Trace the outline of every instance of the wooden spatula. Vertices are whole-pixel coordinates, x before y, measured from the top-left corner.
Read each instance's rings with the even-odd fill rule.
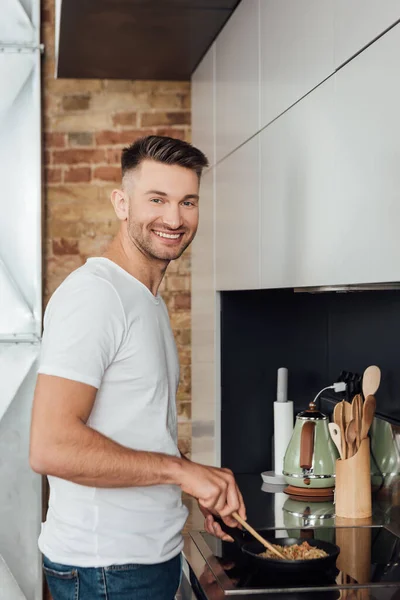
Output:
[[[232,517],[240,523],[244,529],[245,529],[266,548],[276,555],[278,557],[285,560],[288,560],[285,555],[278,550],[269,542],[265,539],[254,529],[244,520],[243,520],[237,512],[233,512]]]
[[[361,440],[365,439],[368,435],[369,430],[374,418],[376,407],[376,398],[372,395],[368,395],[364,403],[363,410],[363,414],[361,428],[361,432],[360,436]]]

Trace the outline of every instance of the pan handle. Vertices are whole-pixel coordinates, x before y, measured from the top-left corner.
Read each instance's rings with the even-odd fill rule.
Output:
[[[239,527],[230,527],[224,523],[224,521],[219,517],[213,515],[215,521],[220,525],[222,530],[226,533],[231,536],[237,545],[241,548],[246,541],[245,536],[245,532]]]

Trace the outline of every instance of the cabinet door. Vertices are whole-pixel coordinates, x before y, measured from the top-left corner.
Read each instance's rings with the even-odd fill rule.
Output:
[[[400,129],[399,118],[400,96],[399,62],[400,50],[400,25],[397,25],[358,56],[337,72],[337,147],[335,160],[336,182],[335,197],[336,209],[342,216],[340,227],[338,222],[338,248],[346,282],[353,283],[400,281],[400,251],[399,234],[400,212]]]
[[[192,459],[206,464],[215,464],[216,450],[214,431],[216,392],[215,342],[216,330],[216,302],[214,270],[214,168],[203,174],[200,191],[200,218],[198,231],[192,246],[192,295],[191,306],[192,330]]]
[[[259,135],[249,141],[216,166],[216,285],[218,290],[228,290],[255,289],[260,287],[260,218],[259,157]]]
[[[259,0],[242,0],[216,40],[216,156],[218,162],[259,130]]]
[[[340,235],[331,219],[330,211],[336,201],[333,195],[335,134],[334,117],[334,78],[333,76],[261,132],[261,288],[300,287],[332,283],[332,263],[335,259],[330,254],[331,237]],[[337,223],[341,224],[342,216],[332,211]]]
[[[261,126],[265,126],[328,77],[334,70],[334,45],[333,38],[334,0],[261,0],[260,23],[261,119]]]
[[[192,143],[205,153],[211,166],[215,163],[215,61],[215,44],[213,44],[193,74],[192,79]]]
[[[393,24],[400,19],[400,4],[399,0],[335,0],[335,19],[334,23],[335,39],[335,67],[337,68],[353,56]]]

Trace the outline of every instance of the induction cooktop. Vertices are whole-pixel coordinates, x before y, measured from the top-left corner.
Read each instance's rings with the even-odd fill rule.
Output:
[[[265,538],[278,537],[301,537],[324,540],[339,545],[340,554],[333,569],[328,573],[314,572],[313,577],[302,580],[298,577],[285,576],[285,581],[280,577],[274,578],[269,572],[265,573],[257,564],[244,554],[235,543],[223,542],[203,531],[190,532],[190,536],[204,560],[203,581],[199,583],[206,587],[216,583],[224,595],[233,595],[300,592],[322,592],[311,595],[316,600],[320,597],[326,600],[340,597],[340,590],[377,587],[400,587],[400,538],[383,526],[366,527],[352,527],[320,528],[300,530],[267,530],[260,532]],[[251,536],[246,532],[245,536],[251,541]]]

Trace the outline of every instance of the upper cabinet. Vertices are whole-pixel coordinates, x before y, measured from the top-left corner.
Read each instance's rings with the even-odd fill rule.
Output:
[[[399,61],[400,51],[400,25],[397,25],[339,71],[336,76],[336,143],[335,170],[336,174],[335,197],[335,211],[342,216],[340,226],[337,231],[336,256],[339,257],[346,274],[345,281],[351,283],[400,281],[400,251],[399,234],[400,212],[400,168],[399,117],[400,95]]]
[[[333,36],[334,0],[261,0],[260,9],[260,51],[261,93],[261,127],[265,126],[334,72],[334,41]]]
[[[259,0],[242,0],[219,35],[216,41],[216,157],[218,162],[258,131],[259,127]]]
[[[331,284],[336,260],[330,253],[333,237],[341,238],[340,228],[344,215],[335,210],[334,178],[335,129],[334,122],[334,76],[312,92],[261,132],[261,288],[298,287]]]
[[[259,152],[259,136],[255,136],[216,166],[216,197],[215,201],[216,209],[215,217],[216,247],[216,290],[226,290],[255,289],[260,288],[260,221]]]
[[[197,68],[192,78],[192,140],[193,144],[206,154],[211,167],[215,162],[215,44],[213,44]]]
[[[400,0],[334,0],[335,9],[334,22],[335,48],[335,67],[338,68],[366,46],[393,24],[400,19]]]

